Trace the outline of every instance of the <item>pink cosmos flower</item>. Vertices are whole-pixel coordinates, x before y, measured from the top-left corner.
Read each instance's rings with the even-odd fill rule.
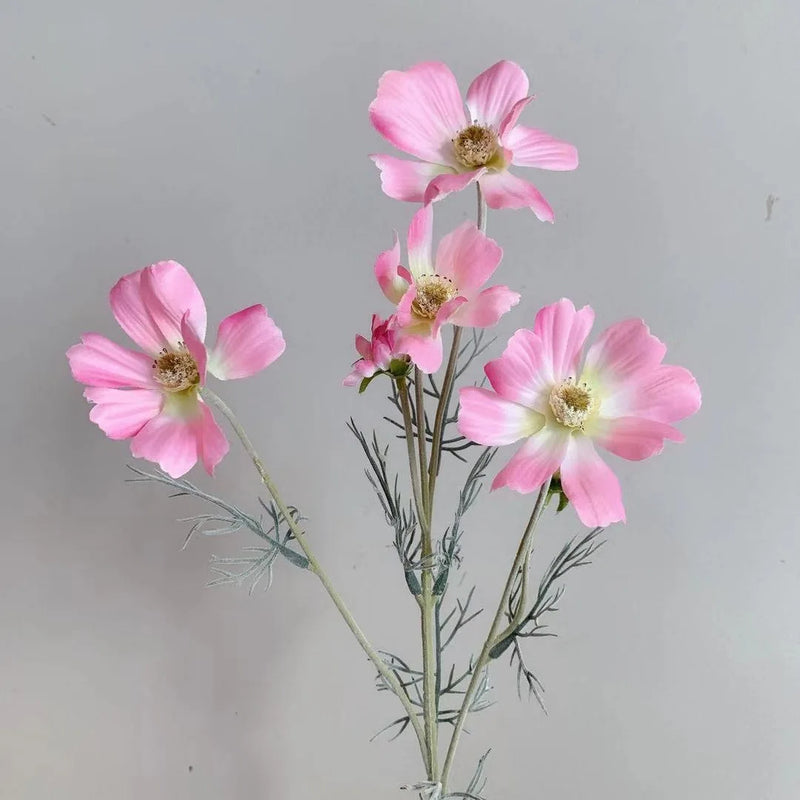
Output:
[[[216,344],[209,351],[204,344],[207,318],[204,300],[186,268],[173,261],[163,261],[122,277],[109,293],[112,310],[119,325],[144,352],[130,350],[92,332],[66,352],[74,378],[87,386],[84,395],[94,405],[89,416],[110,439],[130,439],[132,456],[152,460],[175,479],[186,473],[200,459],[209,475],[228,451],[228,441],[197,391],[205,382],[207,371],[222,380],[250,377],[273,362],[285,350],[284,338],[262,305],[253,305],[227,317],[219,325]]]
[[[383,372],[393,372],[393,367],[407,361],[407,357],[396,349],[396,333],[392,327],[395,321],[393,315],[384,321],[377,315],[372,315],[371,341],[360,335],[355,336],[355,347],[361,358],[353,364],[353,369],[343,382],[344,386],[362,385],[365,379],[370,379],[377,374]]]
[[[443,353],[441,327],[446,323],[467,327],[490,328],[519,301],[520,295],[503,285],[482,289],[497,267],[502,257],[502,249],[471,222],[466,222],[440,240],[434,262],[432,255],[432,236],[433,214],[431,206],[425,206],[414,215],[410,224],[407,241],[409,270],[400,265],[400,247],[396,236],[393,248],[380,254],[375,265],[375,274],[383,292],[390,301],[397,304],[394,325],[397,334],[396,349],[407,354],[423,372],[432,373],[440,369]]]
[[[387,71],[380,79],[377,94],[369,109],[371,122],[377,131],[398,149],[414,156],[421,161],[410,161],[387,155],[371,156],[381,172],[382,188],[388,196],[400,200],[429,203],[478,180],[488,206],[495,209],[530,207],[540,220],[553,222],[553,210],[537,189],[508,170],[511,165],[552,170],[574,170],[578,164],[577,148],[540,130],[516,124],[521,112],[533,98],[528,96],[529,82],[526,74],[516,63],[501,61],[478,76],[469,87],[466,99],[467,117],[455,77],[446,65],[436,62],[421,63],[405,71]]]
[[[492,488],[506,486],[522,493],[535,492],[549,477],[560,471],[561,486],[585,525],[602,526],[626,519],[619,484],[616,476],[596,452],[595,444],[625,459],[638,460],[660,453],[666,440],[683,441],[681,433],[670,424],[698,411],[702,396],[693,375],[684,368],[661,363],[667,349],[639,318],[627,320],[610,326],[589,349],[581,369],[580,362],[582,348],[593,322],[594,312],[588,305],[577,311],[571,301],[564,299],[538,311],[533,330],[523,329],[514,333],[501,357],[485,365],[485,372],[494,390],[464,387],[460,394],[459,431],[468,438],[483,445],[497,446],[525,440],[521,447],[494,480]]]

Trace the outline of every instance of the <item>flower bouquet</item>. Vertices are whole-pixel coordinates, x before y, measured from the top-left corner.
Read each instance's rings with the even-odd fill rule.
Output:
[[[367,436],[350,420],[400,562],[399,585],[412,596],[420,630],[419,656],[409,659],[379,649],[360,627],[316,553],[314,524],[286,499],[233,411],[210,385],[209,376],[221,381],[246,378],[266,368],[285,351],[284,336],[263,305],[253,305],[223,319],[212,347],[206,344],[207,315],[203,297],[184,266],[164,260],[121,278],[111,290],[110,305],[118,324],[140,349],[133,351],[97,334],[87,333],[67,353],[72,373],[92,406],[89,417],[110,439],[129,439],[132,456],[158,464],[154,471],[132,467],[136,480],[166,485],[171,493],[195,498],[204,508],[191,519],[190,535],[246,532],[253,540],[243,556],[213,559],[214,583],[248,584],[270,581],[278,565],[303,570],[320,583],[375,670],[378,689],[392,694],[399,710],[385,730],[417,741],[421,773],[405,787],[430,800],[483,797],[484,758],[460,780],[454,766],[467,719],[491,704],[488,674],[500,657],[510,658],[520,684],[541,700],[541,685],[525,659],[526,639],[542,635],[570,570],[587,563],[602,541],[603,529],[626,518],[619,483],[600,451],[631,460],[646,459],[683,437],[672,424],[698,411],[701,393],[689,370],[663,363],[666,348],[639,318],[613,324],[587,345],[594,318],[593,308],[562,299],[545,306],[515,332],[499,355],[483,364],[484,378],[477,385],[465,375],[491,346],[484,334],[519,303],[520,295],[495,279],[504,252],[486,232],[488,210],[530,208],[539,220],[553,222],[555,214],[543,195],[515,169],[575,170],[579,159],[574,146],[518,122],[530,101],[528,79],[521,67],[503,60],[473,80],[463,102],[455,77],[443,63],[427,63],[383,74],[368,114],[374,127],[391,144],[416,160],[374,154],[384,192],[391,198],[419,205],[410,223],[404,252],[398,239],[376,258],[373,273],[386,302],[372,317],[370,337],[356,336],[357,359],[342,383],[387,403],[389,434],[405,444],[401,469],[389,465],[389,449],[377,433]],[[449,664],[446,648],[480,612],[473,608],[473,591],[460,596],[452,578],[460,567],[465,518],[487,476],[493,490],[506,488],[531,496],[531,512],[515,551],[504,554],[509,566],[487,626],[466,665]],[[230,447],[220,416],[249,456],[267,496],[248,512],[185,478],[199,460],[210,476]],[[532,579],[533,536],[549,515],[572,509],[586,530],[565,543],[538,581]],[[477,217],[440,237],[434,248],[434,206],[448,196],[472,186],[477,196]],[[436,485],[444,468],[461,469],[464,482],[453,509],[442,509]]]

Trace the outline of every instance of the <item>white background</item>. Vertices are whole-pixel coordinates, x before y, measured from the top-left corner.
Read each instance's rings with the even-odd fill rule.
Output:
[[[423,778],[413,739],[367,741],[398,709],[371,688],[372,671],[313,578],[282,564],[269,594],[205,588],[210,554],[236,552],[237,542],[198,540],[181,553],[186,527],[173,520],[201,509],[152,486],[126,485],[127,445],[108,441],[89,421],[80,388],[70,380],[64,352],[87,329],[125,341],[107,307],[107,291],[121,274],[168,257],[188,265],[206,296],[211,322],[254,302],[265,302],[287,336],[287,354],[262,376],[221,389],[247,426],[290,502],[301,506],[317,549],[375,643],[416,658],[416,617],[344,420],[353,413],[368,430],[385,413],[379,389],[361,397],[339,386],[372,311],[389,311],[372,278],[373,258],[407,225],[414,207],[384,198],[368,153],[388,150],[367,119],[380,72],[433,58],[448,62],[463,84],[502,57],[525,66],[537,98],[522,120],[579,145],[582,165],[576,173],[530,173],[556,209],[556,225],[539,224],[527,211],[493,213],[488,227],[507,253],[499,275],[525,299],[501,324],[500,337],[531,323],[537,307],[565,295],[596,308],[599,328],[627,315],[641,315],[670,347],[669,360],[691,367],[705,392],[702,413],[682,426],[688,441],[643,464],[616,463],[624,488],[629,524],[614,527],[593,566],[571,575],[551,639],[534,641],[530,657],[547,688],[548,715],[516,697],[513,672],[499,662],[491,674],[499,704],[472,721],[455,770],[459,789],[490,745],[488,799],[795,800],[800,790],[800,539],[797,521],[798,169],[800,7],[794,0],[661,2],[243,2],[20,2],[5,0],[0,8],[0,254],[2,266],[2,527],[0,551],[0,797],[12,799],[400,798],[399,785]],[[477,579],[481,603],[493,604],[532,498],[488,493],[467,521],[465,586]],[[214,490],[253,509],[259,485],[245,457],[235,449],[219,469]],[[535,568],[580,527],[571,509],[545,526]],[[464,194],[437,208],[437,236],[473,213],[473,196]],[[439,507],[441,528],[464,471],[449,462]],[[480,617],[464,634],[464,649],[477,646],[489,620]],[[767,221],[767,196],[779,197]]]

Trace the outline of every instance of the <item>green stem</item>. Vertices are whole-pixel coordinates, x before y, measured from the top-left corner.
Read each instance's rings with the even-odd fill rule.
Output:
[[[421,479],[422,502],[426,515],[428,528],[432,527],[431,510],[431,500],[428,483],[425,477],[427,472],[428,464],[426,449],[426,426],[424,406],[424,392],[422,372],[415,366],[414,376],[416,419],[416,432],[418,444],[419,464]]]
[[[508,575],[504,589],[496,613],[480,654],[474,666],[471,680],[464,697],[449,745],[441,775],[442,793],[444,794],[455,755],[467,716],[483,672],[490,660],[489,653],[499,640],[498,634],[517,575],[527,560],[532,544],[533,536],[539,519],[545,506],[551,479],[548,478],[539,491],[535,505],[521,540],[513,563]]]
[[[462,330],[460,327],[454,327],[453,339],[435,417],[432,439],[431,455],[427,478],[428,482],[429,511],[432,515],[435,486],[438,474],[441,457],[441,452],[445,421],[454,385]]]
[[[380,675],[399,699],[416,734],[426,767],[428,767],[428,755],[425,745],[425,733],[412,703],[405,689],[393,671],[389,669],[379,654],[368,640],[311,549],[305,533],[298,525],[279,493],[277,488],[243,427],[227,404],[212,391],[205,386],[199,390],[203,398],[220,411],[227,420],[236,434],[255,467],[263,483],[279,510],[309,562],[309,568],[317,577],[362,649],[371,661]]]
[[[430,518],[426,509],[414,445],[414,424],[409,397],[407,381],[402,377],[398,381],[398,390],[403,420],[412,487],[421,535],[421,595],[417,598],[420,610],[423,668],[423,712],[426,758],[425,762],[429,781],[437,781],[438,769],[438,718],[436,688],[436,657],[435,612],[436,600],[433,596],[433,555]],[[424,438],[424,420],[420,428],[420,414],[425,414],[418,397],[417,402],[417,432],[419,440]],[[418,391],[422,385],[421,378],[416,374]]]

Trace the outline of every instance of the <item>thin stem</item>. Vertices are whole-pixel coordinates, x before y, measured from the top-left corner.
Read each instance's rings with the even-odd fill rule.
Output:
[[[436,412],[432,440],[431,457],[428,472],[428,484],[429,510],[432,515],[435,486],[440,463],[444,427],[450,400],[455,382],[456,372],[462,329],[454,326],[454,333],[449,357]]]
[[[428,528],[426,511],[422,492],[420,474],[414,449],[414,439],[413,420],[407,381],[404,377],[397,380],[399,398],[403,420],[413,495],[419,524],[424,536],[424,531]]]
[[[441,776],[441,781],[444,792],[463,728],[474,696],[484,671],[490,661],[489,654],[498,640],[498,632],[502,623],[506,607],[518,573],[525,563],[532,544],[534,532],[545,505],[551,479],[548,478],[539,491],[534,508],[520,542],[514,561],[510,570],[498,608],[479,656],[474,666],[471,680],[464,697],[454,728],[446,756]]]
[[[416,419],[416,429],[418,445],[420,475],[421,479],[422,501],[426,514],[428,530],[432,526],[430,495],[428,483],[425,477],[428,466],[426,447],[426,432],[424,402],[424,390],[422,374],[419,368],[415,366],[414,375]]]
[[[297,524],[292,514],[284,502],[245,430],[227,404],[212,391],[206,387],[202,387],[200,391],[204,399],[218,409],[228,421],[254,465],[261,479],[309,562],[309,568],[318,578],[353,635],[378,672],[399,699],[417,736],[425,765],[429,769],[427,752],[425,745],[425,734],[416,712],[405,689],[393,671],[389,668],[362,631],[342,598],[338,593],[310,547],[305,533]]]
[[[487,207],[481,188],[479,181],[476,185],[477,193],[477,219],[476,224],[479,230],[485,233],[486,232],[487,212]]]

